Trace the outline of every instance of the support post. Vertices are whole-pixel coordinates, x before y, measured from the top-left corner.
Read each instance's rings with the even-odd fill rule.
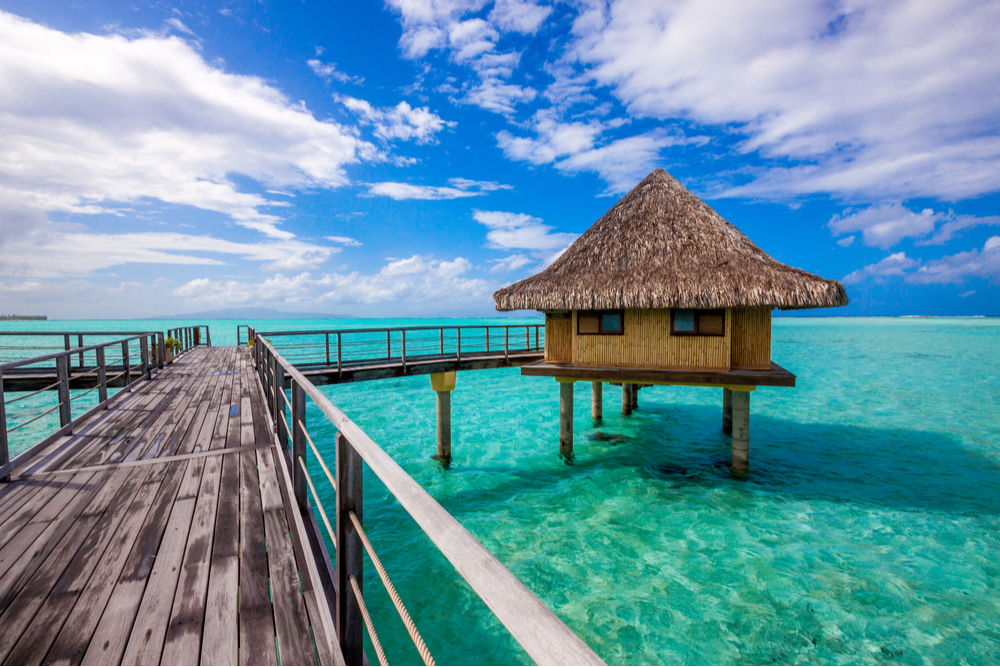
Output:
[[[122,360],[124,376],[123,375],[124,384],[131,392],[131,367],[129,357],[129,345],[127,340],[122,343]]]
[[[732,399],[733,415],[732,448],[732,471],[735,476],[744,476],[748,474],[749,468],[749,425],[750,391],[734,391]]]
[[[283,392],[284,380],[284,370],[276,356],[273,360],[274,378],[274,393],[273,416],[278,441],[281,449],[284,450],[288,448],[288,434],[284,419],[285,415],[285,397]]]
[[[632,410],[638,410],[638,396],[640,387],[636,384],[632,383],[630,387],[631,406]]]
[[[148,340],[146,336],[142,336],[139,341],[140,343],[140,353],[142,376],[145,380],[150,380],[150,368],[149,357]]]
[[[592,384],[592,419],[599,421],[603,419],[603,383],[595,380]]]
[[[205,325],[206,341],[206,346],[211,348],[211,344],[210,329],[208,325]]]
[[[725,434],[732,434],[733,420],[733,393],[731,389],[725,388],[723,390],[723,412],[722,429]]]
[[[108,397],[107,386],[106,360],[104,347],[99,347],[95,349],[96,355],[99,389],[99,402],[105,403]]]
[[[622,390],[622,415],[625,416],[631,415],[632,409],[632,401],[631,394],[632,384],[623,382],[621,386]]]
[[[83,369],[85,361],[83,352],[78,353],[78,364],[80,369]],[[84,337],[82,333],[77,335],[78,348],[82,348],[84,345]]]
[[[573,453],[573,406],[574,382],[560,382],[560,455],[568,460],[572,459]]]
[[[363,525],[362,500],[362,476],[363,466],[361,457],[342,433],[336,435],[336,450],[337,508],[336,521],[337,541],[336,550],[338,587],[337,592],[336,628],[345,661],[347,665],[363,665],[363,620],[358,602],[353,592],[349,577],[354,576],[363,594],[363,546],[348,514],[353,511]]]
[[[326,366],[329,367],[330,365],[330,342],[329,335],[328,331],[325,335],[325,348]]]
[[[342,377],[342,368],[341,337],[341,333],[337,332],[337,357],[338,377]]]
[[[437,412],[437,450],[435,458],[447,469],[451,460],[451,392],[456,388],[457,376],[455,370],[441,373],[434,373],[430,375],[432,389],[436,392]]]
[[[0,369],[0,482],[10,482],[9,448],[8,447],[7,426],[4,403],[5,399],[3,388],[3,373]]]
[[[70,359],[69,355],[63,355],[56,358],[57,366],[58,393],[60,421],[61,427],[67,426],[71,421],[71,409],[69,387],[69,371]]]
[[[164,369],[166,349],[165,348],[165,340],[163,332],[157,332],[157,365],[160,370]]]
[[[307,484],[304,473],[299,463],[299,458],[303,467],[306,462],[306,440],[304,428],[306,421],[306,413],[305,408],[306,402],[304,388],[292,378],[291,385],[292,445],[293,488],[295,497],[300,507],[304,509],[308,503],[308,493]]]

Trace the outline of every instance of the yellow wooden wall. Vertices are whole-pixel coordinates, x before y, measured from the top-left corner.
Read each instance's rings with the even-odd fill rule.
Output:
[[[770,368],[771,324],[771,310],[767,308],[733,308],[732,313],[733,320],[731,348],[731,368],[739,368],[765,370]]]
[[[575,320],[560,315],[552,316],[546,312],[545,323],[545,361],[556,363],[572,363],[572,333]]]
[[[583,366],[685,369],[727,370],[730,366],[730,339],[732,318],[728,309],[726,317],[726,336],[671,336],[670,331],[670,309],[653,310],[625,310],[623,335],[576,335],[577,311],[573,312],[572,329],[572,364]]]

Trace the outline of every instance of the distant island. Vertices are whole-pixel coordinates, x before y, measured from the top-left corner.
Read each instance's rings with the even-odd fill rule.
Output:
[[[46,321],[48,316],[42,315],[15,315],[0,315],[0,321]]]
[[[238,319],[242,320],[263,319],[352,319],[352,315],[287,312],[269,308],[257,307],[244,307],[242,308],[232,308],[210,311],[205,311],[167,316],[160,316],[148,318],[154,320],[201,319]]]

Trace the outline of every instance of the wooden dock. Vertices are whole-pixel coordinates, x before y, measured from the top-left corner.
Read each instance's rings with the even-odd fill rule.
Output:
[[[113,398],[109,409],[90,418],[16,467],[11,483],[0,484],[0,659],[6,664],[343,664],[331,623],[331,612],[296,502],[291,502],[288,467],[276,446],[269,416],[245,347],[198,347],[184,353],[176,362]]]

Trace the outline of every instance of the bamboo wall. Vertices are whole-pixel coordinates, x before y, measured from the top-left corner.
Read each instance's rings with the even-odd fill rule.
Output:
[[[732,308],[733,319],[731,349],[731,368],[766,370],[770,368],[771,324],[771,310],[767,308]]]
[[[571,363],[573,358],[572,351],[573,326],[575,321],[568,316],[552,315],[546,312],[545,321],[545,361],[556,363]]]
[[[728,370],[730,366],[730,338],[732,317],[728,309],[726,317],[726,334],[722,336],[678,336],[670,334],[670,309],[653,310],[625,310],[623,335],[575,335],[577,314],[574,310],[570,332],[572,336],[572,361],[573,365],[590,366],[682,369]]]

